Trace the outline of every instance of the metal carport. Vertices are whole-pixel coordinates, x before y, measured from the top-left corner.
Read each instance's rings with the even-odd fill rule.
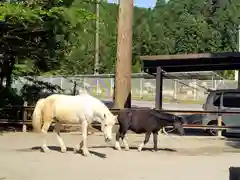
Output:
[[[140,59],[143,63],[143,72],[156,76],[156,85],[155,106],[156,109],[162,109],[162,89],[164,72],[188,72],[193,71],[226,70],[236,70],[240,69],[240,52],[223,52],[219,53],[210,53],[188,54],[164,55],[145,56],[141,56]]]

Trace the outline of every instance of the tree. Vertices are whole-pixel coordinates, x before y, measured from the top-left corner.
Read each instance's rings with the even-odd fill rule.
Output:
[[[0,53],[2,55],[0,63],[0,83],[2,86],[7,78],[7,86],[11,85],[11,74],[20,75],[49,74],[60,74],[65,75],[89,73],[93,73],[94,66],[95,42],[95,6],[96,0],[87,0],[83,1],[71,0],[53,0],[47,1],[39,0],[35,0],[17,1],[5,2],[1,2],[0,11],[0,20],[1,38]],[[134,7],[133,34],[133,57],[132,68],[133,72],[140,72],[141,68],[140,55],[148,55],[165,54],[211,52],[230,51],[237,51],[237,28],[240,18],[238,0],[217,0],[173,0],[166,2],[163,0],[157,0],[155,8],[151,9]],[[118,6],[115,4],[110,4],[101,0],[100,9],[100,73],[114,73],[116,61],[116,41],[117,33],[116,29],[117,23]],[[221,74],[227,77],[231,77],[233,73],[230,71]]]
[[[94,17],[93,15],[84,9],[77,8],[70,5],[69,1],[25,1],[24,3],[20,2],[12,3],[1,3],[0,9],[1,19],[1,26],[2,30],[1,41],[2,42],[0,52],[3,56],[3,59],[1,63],[1,70],[0,79],[2,84],[5,77],[7,78],[7,86],[10,86],[11,76],[17,62],[17,69],[22,68],[27,69],[27,65],[33,70],[26,72],[33,74],[37,72],[57,70],[64,61],[66,56],[72,51],[70,50],[80,42],[76,40],[80,36],[75,32],[83,27],[81,26]],[[23,64],[26,66],[19,66],[19,64]]]

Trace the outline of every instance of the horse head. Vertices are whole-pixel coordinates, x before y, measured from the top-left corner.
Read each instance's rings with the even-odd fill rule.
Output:
[[[114,115],[110,112],[111,113],[104,113],[103,120],[101,124],[101,131],[104,133],[105,141],[111,141],[112,139],[112,129],[115,124],[117,121],[118,115]]]
[[[186,122],[185,118],[180,116],[176,116],[176,118],[175,118],[173,123],[173,127],[178,130],[180,136],[183,136],[185,134],[183,126],[183,124],[186,124]]]

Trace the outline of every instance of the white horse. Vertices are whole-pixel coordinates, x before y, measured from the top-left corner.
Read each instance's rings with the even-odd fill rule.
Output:
[[[89,124],[96,120],[101,123],[101,131],[104,133],[105,141],[112,141],[112,128],[117,121],[117,116],[114,116],[107,107],[106,105],[96,98],[92,96],[87,93],[83,93],[77,96],[65,95],[57,94],[51,95],[44,99],[40,99],[37,103],[33,113],[32,121],[33,129],[38,132],[42,132],[43,140],[42,148],[44,152],[50,151],[46,144],[46,135],[50,125],[54,120],[55,124],[55,130],[60,147],[62,152],[66,152],[66,147],[63,140],[60,136],[60,127],[61,123],[80,123],[82,127],[82,142],[73,150],[76,152],[82,148],[83,155],[88,157],[89,153],[87,143],[87,129]]]

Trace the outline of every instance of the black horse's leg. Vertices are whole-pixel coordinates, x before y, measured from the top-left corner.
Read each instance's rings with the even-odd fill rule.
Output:
[[[121,137],[126,151],[130,150],[129,149],[129,146],[127,141],[126,134],[128,132],[125,132],[121,134]]]
[[[120,142],[119,141],[121,136],[120,133],[120,128],[119,130],[116,134],[116,138],[115,147],[117,150],[121,150]]]
[[[146,132],[145,134],[145,138],[144,142],[139,145],[138,150],[140,152],[144,146],[145,145],[147,144],[150,138],[151,132]]]
[[[121,150],[120,141],[119,143],[120,138],[121,138],[125,147],[125,150],[129,150],[129,147],[125,136],[127,132],[128,128],[125,124],[120,124],[120,126],[118,132],[116,134],[116,138],[115,147],[117,150]]]
[[[158,132],[153,132],[153,137],[154,147],[154,151],[157,151],[158,149]]]

